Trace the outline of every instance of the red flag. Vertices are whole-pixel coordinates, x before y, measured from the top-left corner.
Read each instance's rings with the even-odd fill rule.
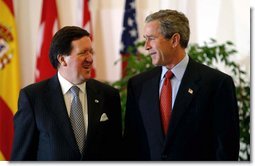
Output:
[[[13,115],[17,112],[17,107],[18,95],[20,87],[19,62],[17,42],[17,38],[15,20],[14,12],[13,7],[13,0],[0,0],[0,12],[1,10],[0,19],[0,160],[9,160],[11,154],[13,135]]]
[[[84,29],[88,30],[88,31],[91,35],[91,40],[93,40],[93,35],[92,24],[90,11],[89,6],[89,0],[81,0],[79,1],[78,2],[78,8],[77,12],[78,12],[77,22],[78,26],[82,27]],[[92,66],[91,77],[94,78],[96,77],[96,72],[94,67],[95,65]],[[93,59],[94,65],[95,63],[95,57],[94,55]]]
[[[35,75],[36,77],[36,82],[46,79],[52,76],[56,73],[56,71],[52,66],[49,59],[48,55],[51,41],[53,36],[59,28],[58,15],[57,11],[56,2],[55,0],[43,0],[43,4],[41,20],[39,31],[38,42],[36,54],[37,54],[36,71]]]

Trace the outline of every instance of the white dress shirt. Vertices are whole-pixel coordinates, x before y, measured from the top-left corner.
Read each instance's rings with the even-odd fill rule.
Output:
[[[185,71],[187,67],[189,59],[189,57],[188,55],[184,55],[186,56],[175,66],[171,69],[171,70],[174,75],[171,80],[172,90],[172,108],[173,108],[176,96],[181,82]],[[162,70],[160,82],[159,93],[159,98],[160,96],[162,87],[165,77],[165,73],[169,70],[164,66],[162,66]]]
[[[76,86],[79,87],[80,91],[79,92],[79,96],[82,106],[83,113],[85,126],[85,132],[87,136],[88,122],[88,116],[87,99],[86,86],[86,82],[83,83],[78,85],[75,85],[66,80],[58,71],[58,77],[61,87],[65,102],[66,108],[67,108],[67,112],[70,118],[71,105],[71,101],[72,103],[73,96],[70,90],[70,89],[72,86]]]

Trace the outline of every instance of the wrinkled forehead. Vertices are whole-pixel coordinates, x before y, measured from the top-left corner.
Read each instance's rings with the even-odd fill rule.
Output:
[[[161,34],[160,25],[159,21],[152,21],[145,23],[145,25],[143,31],[143,36],[146,37],[153,36],[157,35],[156,36]]]

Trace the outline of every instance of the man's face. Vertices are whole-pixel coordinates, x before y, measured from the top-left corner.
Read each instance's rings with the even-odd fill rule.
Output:
[[[60,66],[64,68],[64,74],[67,80],[73,83],[74,84],[79,84],[89,79],[91,75],[91,70],[93,62],[93,54],[94,52],[92,47],[92,43],[90,38],[86,36],[83,37],[77,40],[72,41],[71,46],[72,44],[72,49],[70,55],[68,56],[63,56],[66,65],[63,67],[64,66]]]
[[[172,44],[171,39],[165,39],[163,35],[160,32],[160,23],[157,21],[153,21],[146,23],[144,29],[144,37],[146,40],[145,44],[145,48],[148,52],[152,59],[152,63],[157,66],[164,66],[171,65],[173,61],[174,57],[174,49],[172,48]]]

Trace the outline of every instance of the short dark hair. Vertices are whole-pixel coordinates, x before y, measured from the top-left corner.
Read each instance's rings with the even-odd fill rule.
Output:
[[[77,40],[85,36],[91,37],[90,36],[89,32],[79,27],[75,26],[66,26],[62,28],[61,28],[54,36],[51,43],[49,53],[49,58],[52,65],[55,69],[57,69],[59,65],[58,59],[57,58],[59,54],[68,56],[71,52],[72,48],[72,46],[71,44],[73,40]]]

